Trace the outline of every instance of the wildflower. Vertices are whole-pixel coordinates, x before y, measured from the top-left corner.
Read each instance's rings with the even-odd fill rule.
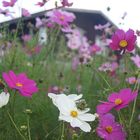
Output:
[[[79,95],[79,96],[74,94],[66,96],[67,95],[63,94],[56,95],[52,93],[49,93],[48,96],[53,100],[54,106],[55,104],[58,108],[60,112],[59,116],[59,120],[62,120],[70,123],[71,126],[75,128],[75,127],[79,127],[82,130],[86,132],[90,132],[91,128],[89,124],[86,122],[89,122],[94,121],[96,116],[92,114],[88,113],[86,113],[90,110],[88,109],[82,110],[82,111],[78,109],[76,105],[76,101],[80,99],[82,96],[83,95]]]
[[[138,68],[140,68],[140,56],[138,55],[131,57],[131,59]]]
[[[119,123],[115,122],[115,118],[112,114],[108,113],[109,114],[104,115],[99,118],[100,119],[99,121],[99,125],[96,130],[98,135],[105,140],[125,140],[126,138],[126,134],[123,129],[121,125]]]
[[[22,16],[26,17],[30,17],[31,15],[27,9],[23,8],[22,9]]]
[[[47,23],[46,19],[40,19],[38,16],[36,19],[36,26],[35,24],[36,28],[38,28],[43,27],[47,25]]]
[[[97,113],[101,115],[102,115],[108,112],[113,108],[116,108],[114,109],[119,110],[128,106],[130,102],[132,102],[137,96],[137,91],[133,92],[132,92],[130,88],[126,88],[126,89],[119,90],[121,91],[118,93],[114,93],[110,94],[108,98],[108,102],[102,102],[102,104],[98,105],[97,108]]]
[[[64,7],[67,6],[69,7],[73,5],[73,3],[69,3],[68,0],[61,0],[61,3]]]
[[[4,1],[2,2],[4,7],[13,7],[17,1],[18,0],[10,0],[10,2]]]
[[[140,83],[140,79],[138,79],[135,77],[130,77],[125,80],[130,84],[135,84],[136,82]]]
[[[14,17],[10,14],[13,12],[11,12],[7,9],[4,10],[0,8],[0,14],[1,14],[7,17],[8,16],[10,16],[12,18]]]
[[[10,95],[8,92],[1,92],[0,95],[0,108],[4,106],[8,103]]]
[[[125,52],[125,50],[129,51],[130,53],[133,49],[134,51],[134,48],[136,40],[136,35],[134,35],[134,31],[130,29],[125,33],[123,30],[119,29],[118,29],[112,37],[112,42],[110,44],[110,48],[114,50],[120,50],[124,52]]]
[[[35,5],[42,7],[46,4],[47,1],[48,3],[48,0],[42,0],[42,2],[39,2],[36,4]]]
[[[92,54],[93,54],[97,54],[96,53],[101,51],[101,49],[98,45],[94,44],[92,46],[91,45],[89,49],[92,56]]]
[[[26,34],[21,37],[24,42],[27,42],[31,40],[33,38],[31,37],[33,36]]]
[[[2,77],[3,75],[3,78],[8,85],[11,89],[15,89],[19,91],[22,96],[24,96],[31,97],[33,93],[37,92],[38,91],[38,87],[37,89],[35,81],[28,79],[28,78],[25,73],[21,73],[17,75],[11,70],[12,71],[8,71],[10,72],[8,73],[3,72]]]
[[[99,71],[104,71],[104,72],[108,71],[112,72],[116,70],[118,67],[118,63],[116,62],[111,62],[113,63],[107,62],[105,63],[103,63],[99,68],[98,67]]]
[[[75,20],[75,15],[72,13],[60,10],[52,10],[54,11],[47,12],[46,16],[50,17],[49,18],[48,20],[51,22],[56,23],[59,25],[63,26],[64,27],[68,26],[69,24],[69,23],[73,22],[74,18]]]

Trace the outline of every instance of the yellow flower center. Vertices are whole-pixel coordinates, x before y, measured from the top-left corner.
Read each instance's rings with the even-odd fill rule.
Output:
[[[118,105],[120,105],[122,102],[122,100],[118,98],[118,99],[115,100],[115,104]]]
[[[17,87],[22,87],[24,85],[18,82],[16,84]]]
[[[60,16],[60,20],[64,21],[62,20],[64,20],[64,16],[62,16],[64,15]]]
[[[128,44],[126,40],[121,40],[119,43],[120,47],[125,48]]]
[[[76,111],[72,111],[71,110],[70,115],[75,118],[76,117],[78,116],[78,112]]]
[[[113,130],[112,126],[108,126],[104,129],[109,133],[111,133]]]

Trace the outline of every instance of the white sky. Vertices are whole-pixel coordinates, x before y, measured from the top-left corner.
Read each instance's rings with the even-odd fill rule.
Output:
[[[117,25],[121,28],[126,29],[131,28],[135,30],[136,29],[140,29],[140,16],[139,12],[140,4],[140,0],[69,0],[69,1],[74,3],[72,7],[73,8],[85,9],[92,10],[100,10],[106,15]],[[53,8],[56,0],[48,0],[50,1],[46,3],[45,7],[41,8],[35,5],[38,1],[42,1],[40,0],[18,0],[18,1],[14,7],[15,8],[9,8],[9,10],[15,12],[13,15],[15,17],[20,16],[21,14],[20,10],[21,8],[22,7],[27,9],[32,13],[38,12],[43,10]],[[0,15],[0,22],[4,21],[9,19],[10,18],[6,18],[2,15]],[[127,15],[124,21],[120,18],[122,17],[124,12],[127,12]],[[2,7],[2,2],[3,0],[0,0],[0,8],[4,9],[6,9]],[[107,7],[109,7],[111,8],[109,12],[107,11]],[[59,5],[60,2],[59,1],[61,0],[57,0]],[[123,24],[119,25],[120,21]],[[4,0],[6,1],[11,1],[9,0]]]

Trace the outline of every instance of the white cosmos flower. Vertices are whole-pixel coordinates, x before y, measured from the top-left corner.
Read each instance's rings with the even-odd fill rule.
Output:
[[[68,95],[62,94],[56,95],[52,93],[50,93],[47,95],[51,98],[52,98],[54,105],[56,105],[58,108],[60,112],[59,119],[59,120],[63,120],[64,121],[69,122],[72,127],[78,127],[82,130],[86,132],[90,132],[91,128],[89,124],[86,122],[89,122],[94,121],[96,116],[92,114],[88,113],[86,113],[90,110],[88,109],[82,111],[80,110],[76,107],[76,101],[80,99],[83,96],[79,95],[80,96],[76,95],[72,95],[66,96]]]
[[[8,103],[10,95],[9,93],[3,92],[0,94],[0,108],[4,106]]]

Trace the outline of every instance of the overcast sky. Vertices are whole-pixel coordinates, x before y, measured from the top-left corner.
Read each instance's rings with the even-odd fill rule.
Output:
[[[129,28],[136,29],[140,29],[140,12],[138,12],[140,8],[139,9],[140,4],[140,0],[69,0],[69,1],[74,3],[72,7],[72,8],[76,8],[94,10],[100,10],[105,14],[117,25],[121,28],[126,29],[126,30]],[[41,8],[35,5],[38,1],[42,1],[40,0],[18,0],[18,1],[14,7],[15,8],[9,8],[9,10],[15,12],[12,17],[16,17],[21,15],[20,8],[21,10],[21,7],[25,8],[29,10],[29,12],[33,13],[44,10],[46,9],[46,10],[54,7],[54,4],[56,0],[49,0],[50,1],[46,3],[45,7]],[[0,15],[0,22],[1,22],[10,18],[6,18],[2,15]],[[121,18],[126,11],[127,13],[127,15],[123,21],[122,18]],[[3,0],[0,0],[0,8],[4,9],[2,6],[2,2]],[[107,11],[107,7],[110,7],[110,11]],[[59,0],[56,1],[58,1],[58,5],[60,4]],[[11,1],[9,0],[4,0],[6,1]],[[120,22],[121,24],[121,25],[119,24]]]

